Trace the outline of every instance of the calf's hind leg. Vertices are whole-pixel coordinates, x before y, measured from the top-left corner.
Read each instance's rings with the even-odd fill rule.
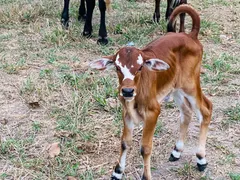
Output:
[[[200,111],[202,115],[203,118],[202,119],[200,127],[200,132],[198,146],[196,155],[197,157],[197,166],[199,171],[204,171],[204,170],[207,166],[208,163],[207,162],[205,157],[206,155],[206,149],[205,151],[206,141],[207,137],[208,127],[210,123],[212,114],[212,103],[203,95],[202,94],[202,99],[200,107]]]
[[[184,143],[186,136],[189,124],[192,118],[192,110],[188,101],[183,95],[180,91],[175,91],[173,94],[174,100],[180,110],[180,119],[181,117],[180,124],[180,132],[179,137],[173,150],[170,156],[169,161],[176,161],[179,159],[184,147]]]
[[[203,171],[207,166],[206,155],[206,151],[205,149],[207,136],[208,128],[209,125],[211,120],[212,110],[212,104],[203,94],[201,90],[200,86],[196,89],[198,90],[195,95],[189,95],[185,94],[186,99],[187,98],[190,103],[192,108],[195,112],[198,119],[200,123],[200,132],[198,146],[196,154],[197,158],[197,166],[199,171]]]

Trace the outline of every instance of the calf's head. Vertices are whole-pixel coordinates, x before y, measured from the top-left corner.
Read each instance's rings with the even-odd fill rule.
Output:
[[[101,58],[90,63],[90,67],[96,69],[101,70],[110,69],[115,67],[119,80],[119,93],[125,100],[130,101],[134,99],[134,98],[137,94],[137,87],[140,82],[141,84],[141,73],[144,73],[145,70],[158,71],[163,71],[168,69],[169,65],[165,62],[155,57],[150,57],[145,55],[144,52],[134,47],[124,47],[119,50],[115,55]],[[146,68],[144,70],[144,67],[148,67]]]

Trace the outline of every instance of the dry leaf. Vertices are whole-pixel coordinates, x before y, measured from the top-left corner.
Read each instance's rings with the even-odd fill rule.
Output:
[[[107,98],[109,99],[106,99],[107,104],[112,108],[116,108],[117,106],[117,99],[111,98]]]
[[[69,176],[68,175],[67,180],[77,180],[75,177]]]
[[[52,159],[53,158],[58,155],[60,154],[60,149],[58,141],[57,143],[55,143],[51,144],[50,148],[49,149],[49,155]]]
[[[203,74],[205,74],[207,70],[205,68],[201,67],[200,73]]]
[[[40,107],[40,106],[39,102],[30,102],[27,104],[29,104],[31,108],[35,109]]]
[[[5,119],[0,120],[0,123],[4,125],[6,125],[8,122],[8,120],[4,118]]]

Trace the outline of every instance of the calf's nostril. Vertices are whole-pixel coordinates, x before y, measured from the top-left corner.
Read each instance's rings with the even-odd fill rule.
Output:
[[[133,97],[133,95],[134,89],[130,88],[123,88],[122,91],[122,95],[125,97]]]
[[[134,91],[134,89],[130,88],[123,88],[122,91],[124,93],[133,93]]]

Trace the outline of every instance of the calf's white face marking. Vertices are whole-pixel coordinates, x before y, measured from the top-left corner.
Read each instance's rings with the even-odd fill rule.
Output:
[[[122,80],[128,79],[133,80],[135,76],[130,72],[130,68],[129,70],[126,65],[123,67],[121,61],[120,63],[119,58],[120,58],[119,53],[116,58],[116,61],[115,62],[117,66],[119,66],[122,73],[124,77],[124,79]]]
[[[141,65],[143,64],[143,59],[141,55],[142,54],[139,54],[137,62],[140,66]]]

